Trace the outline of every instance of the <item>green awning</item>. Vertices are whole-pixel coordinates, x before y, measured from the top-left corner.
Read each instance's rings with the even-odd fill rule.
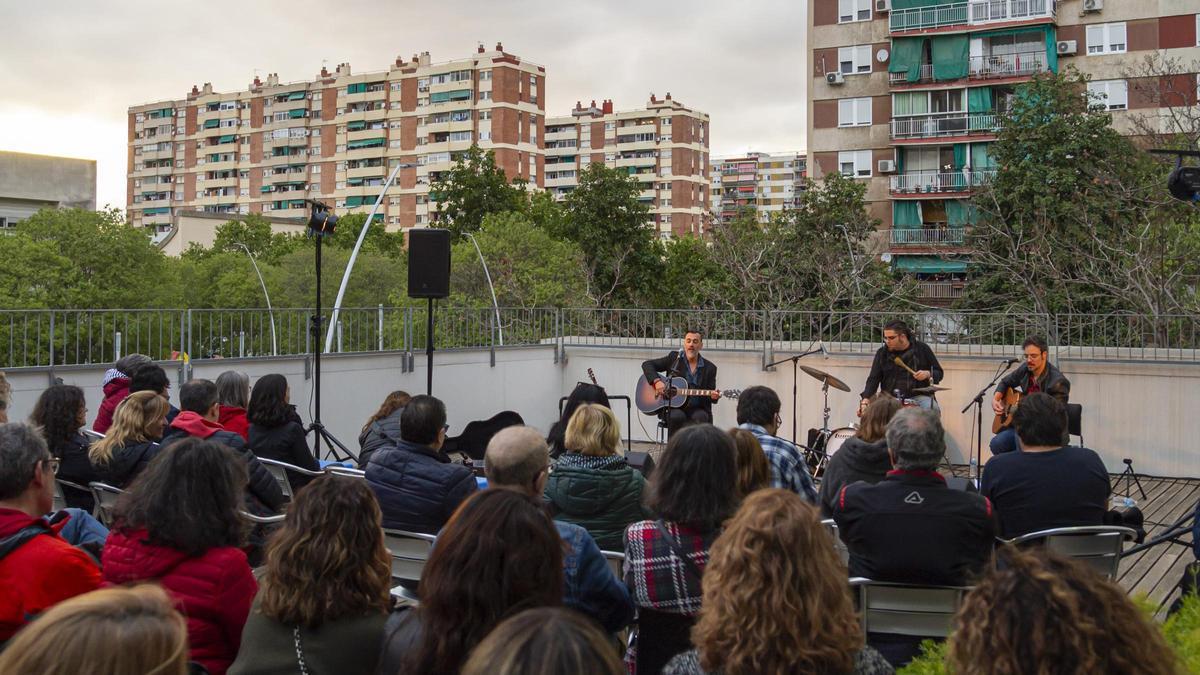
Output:
[[[952,227],[961,227],[973,224],[977,219],[977,212],[976,207],[966,200],[946,200],[945,204],[948,224]]]
[[[235,142],[236,138],[236,135],[224,135],[219,137],[218,144],[222,144]]]
[[[215,163],[220,161],[220,154],[211,154],[206,157],[208,162],[212,162]]]
[[[915,200],[893,200],[893,229],[918,229],[922,227],[922,217],[919,202]]]
[[[149,117],[153,118],[170,117],[174,116],[174,108],[164,108],[155,110],[149,112]]]
[[[159,207],[155,208],[144,209],[142,212],[144,216],[148,216],[166,214],[170,213],[170,207]]]
[[[356,207],[361,206],[367,203],[366,201],[368,198],[361,196],[350,196],[352,197],[347,197],[345,206],[349,208],[350,207]]]
[[[370,139],[364,139],[350,142],[346,145],[348,150],[365,148],[378,147],[384,146],[386,142],[386,138],[374,138]]]
[[[897,272],[910,273],[962,273],[967,271],[968,265],[966,261],[958,260],[949,260],[934,256],[920,256],[896,255],[893,259],[893,270]]]
[[[300,108],[298,109],[294,109],[289,111],[288,116],[290,119],[294,119],[303,118],[307,116],[307,110]]]
[[[357,131],[362,130],[366,128],[366,121],[352,121],[347,123],[347,131]]]
[[[273,191],[273,186],[269,185],[265,185],[260,188],[260,192],[263,193],[269,193]]]
[[[914,37],[908,38],[902,37],[892,40],[892,50],[888,67],[889,72],[898,73],[907,73],[907,82],[917,82],[920,77],[920,69],[925,41],[929,38],[921,37]]]
[[[217,128],[220,124],[220,119],[210,119],[205,121],[204,126],[205,129]]]
[[[450,101],[457,101],[470,100],[472,96],[472,91],[468,88],[463,90],[457,90],[448,92]]]
[[[350,84],[347,88],[347,94],[365,93],[367,89],[367,83],[357,83],[355,84]]]
[[[288,94],[287,99],[289,101],[302,100],[306,98],[306,91],[298,91],[296,92],[292,92]]]
[[[969,68],[969,36],[965,34],[938,36],[931,38],[931,54],[934,79],[942,81],[959,79],[967,76]]]

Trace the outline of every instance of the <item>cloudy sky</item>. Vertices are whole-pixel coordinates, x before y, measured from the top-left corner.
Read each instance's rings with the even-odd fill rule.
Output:
[[[277,72],[283,82],[313,79],[323,64],[350,63],[355,73],[385,70],[395,58],[429,50],[434,63],[469,56],[480,41],[490,49],[500,40],[508,52],[547,67],[547,115],[566,114],[577,100],[613,98],[617,110],[643,107],[652,91],[710,113],[714,156],[756,150],[804,150],[805,0],[638,1],[512,0],[497,2],[454,0],[411,1],[209,0],[192,4],[130,0],[30,2],[0,0],[0,24],[6,27],[0,53],[0,149],[97,159],[99,172],[98,203],[124,207],[126,162],[126,108],[134,104],[184,97],[193,84],[211,82],[217,91],[244,90],[255,75]]]

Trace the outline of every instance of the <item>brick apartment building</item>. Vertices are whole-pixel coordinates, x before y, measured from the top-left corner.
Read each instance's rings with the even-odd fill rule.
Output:
[[[773,214],[797,206],[797,200],[806,188],[807,162],[804,152],[774,153],[752,152],[712,160],[710,184],[712,215],[727,223],[744,210],[752,208],[759,223],[769,221]]]

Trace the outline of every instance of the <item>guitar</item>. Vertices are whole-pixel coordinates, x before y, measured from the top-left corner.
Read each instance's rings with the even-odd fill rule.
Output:
[[[638,380],[635,396],[635,404],[642,413],[649,415],[653,415],[665,408],[678,408],[683,406],[689,396],[710,396],[714,392],[719,393],[722,397],[736,399],[742,394],[740,389],[721,390],[695,389],[688,388],[686,379],[679,377],[671,378],[669,384],[660,396],[656,391],[655,387],[642,376]]]
[[[591,382],[595,386],[599,386],[596,378],[594,374],[593,369],[589,367],[587,370],[587,374]]]
[[[1023,393],[1015,389],[1009,389],[1004,398],[1004,405],[1005,413],[1002,415],[996,415],[992,425],[992,433],[995,434],[1012,425],[1013,420],[1013,416]]]

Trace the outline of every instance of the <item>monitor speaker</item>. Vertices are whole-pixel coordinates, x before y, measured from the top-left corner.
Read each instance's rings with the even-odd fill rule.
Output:
[[[655,466],[654,460],[650,454],[645,452],[626,452],[626,458],[628,465],[643,474],[644,477],[649,478]]]
[[[408,232],[409,267],[408,272],[408,295],[412,298],[445,298],[449,296],[451,260],[450,249],[450,233],[447,229],[415,228]]]

